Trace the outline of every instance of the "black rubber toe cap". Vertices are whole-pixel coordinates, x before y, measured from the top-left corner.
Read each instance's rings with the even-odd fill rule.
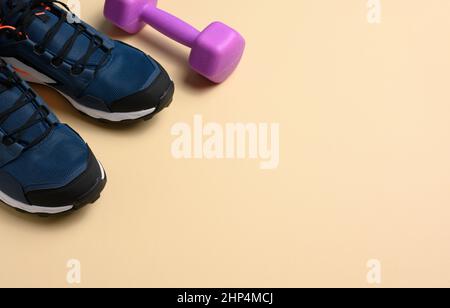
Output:
[[[97,160],[90,150],[87,169],[78,177],[66,186],[57,189],[41,190],[32,191],[25,194],[30,204],[35,206],[50,207],[59,207],[72,205],[76,208],[91,202],[98,197],[104,186],[106,179],[102,170]]]
[[[111,111],[117,113],[124,113],[141,111],[155,108],[157,113],[169,104],[172,99],[174,92],[174,86],[168,74],[163,67],[159,65],[161,72],[148,88],[142,91],[114,102],[111,104]]]

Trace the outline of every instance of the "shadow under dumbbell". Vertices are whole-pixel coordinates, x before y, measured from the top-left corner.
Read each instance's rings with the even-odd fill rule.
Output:
[[[185,84],[195,89],[196,90],[205,90],[210,89],[219,85],[210,81],[194,71],[190,70],[186,70],[186,74],[184,80]]]
[[[145,44],[170,57],[177,65],[179,67],[183,68],[183,75],[185,76],[182,81],[188,86],[196,90],[208,90],[218,85],[210,81],[194,71],[190,69],[187,60],[189,56],[188,50],[185,52],[180,52],[180,50],[176,48],[171,48],[170,44],[165,44],[156,38],[157,33],[148,33],[144,31],[138,34],[139,38],[145,42]],[[130,37],[130,34],[116,27],[106,20],[98,26],[98,30],[115,39],[122,40]]]

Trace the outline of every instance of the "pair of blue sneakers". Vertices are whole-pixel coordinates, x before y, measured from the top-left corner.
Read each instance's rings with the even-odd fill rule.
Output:
[[[148,120],[171,103],[174,92],[174,85],[167,73],[153,58],[124,43],[113,40],[73,16],[65,4],[55,0],[0,0],[0,89],[0,200],[18,210],[41,215],[59,214],[76,210],[97,200],[106,183],[106,174],[103,168],[82,138],[68,126],[61,123],[44,102],[29,86],[27,82],[44,84],[58,91],[79,111],[93,118],[113,122]]]

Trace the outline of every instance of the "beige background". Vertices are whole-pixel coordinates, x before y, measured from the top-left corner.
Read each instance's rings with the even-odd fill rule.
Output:
[[[161,6],[202,28],[215,19],[224,21],[240,30],[247,38],[248,48],[241,66],[229,81],[214,88],[186,67],[188,50],[148,29],[131,38],[110,26],[102,17],[102,1],[82,0],[82,17],[93,25],[150,53],[166,67],[178,86],[173,105],[151,121],[128,127],[110,127],[79,116],[62,97],[47,89],[37,88],[60,117],[83,135],[108,170],[109,183],[99,203],[69,217],[44,219],[23,215],[2,206],[0,210],[0,286],[66,286],[66,262],[74,257],[82,263],[82,286],[235,287],[368,286],[366,262],[371,258],[382,261],[382,286],[450,286],[450,42],[450,1],[382,0],[382,24],[372,25],[367,22],[366,0],[333,1],[329,0],[219,0],[159,1]],[[192,122],[193,114],[201,114],[207,122],[276,122],[281,124],[281,160],[278,170],[262,171],[255,160],[218,161],[196,160],[174,160],[171,155],[171,127],[178,122]]]

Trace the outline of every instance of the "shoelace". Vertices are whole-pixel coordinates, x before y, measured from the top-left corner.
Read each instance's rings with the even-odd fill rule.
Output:
[[[44,15],[47,11],[51,11],[54,6],[58,4],[68,11],[58,16],[59,11],[54,13],[59,18],[56,24],[49,29],[41,43],[36,43],[34,52],[40,55],[45,53],[47,47],[58,33],[64,23],[68,23],[68,16],[70,9],[65,3],[55,0],[33,0],[29,1],[19,0],[7,0],[9,9],[7,12],[0,12],[0,30],[11,32],[15,33],[19,39],[27,39],[26,31],[27,27],[38,17]],[[106,47],[102,39],[98,36],[93,35],[88,32],[86,26],[80,23],[70,23],[75,29],[74,33],[65,43],[57,55],[52,59],[51,64],[56,67],[60,67],[63,63],[71,51],[80,35],[87,35],[90,41],[88,48],[84,55],[72,65],[72,74],[77,75],[81,74],[86,68],[91,57],[101,48],[105,50],[105,54],[97,66],[96,70],[100,68],[106,61],[111,53],[111,49]],[[7,23],[20,13],[19,19],[12,25]]]
[[[54,125],[47,120],[50,111],[44,106],[35,104],[35,94],[30,90],[25,90],[14,104],[9,108],[0,113],[0,126],[4,124],[7,119],[13,114],[29,104],[34,104],[35,110],[33,114],[21,126],[5,135],[1,141],[4,145],[8,146],[18,142],[26,148],[32,147],[41,141],[50,133],[54,126]],[[5,63],[0,63],[0,93],[19,86],[20,81],[18,76],[7,68]],[[34,141],[30,142],[23,141],[22,138],[23,134],[30,128],[42,122],[47,127],[45,131],[38,137]]]

